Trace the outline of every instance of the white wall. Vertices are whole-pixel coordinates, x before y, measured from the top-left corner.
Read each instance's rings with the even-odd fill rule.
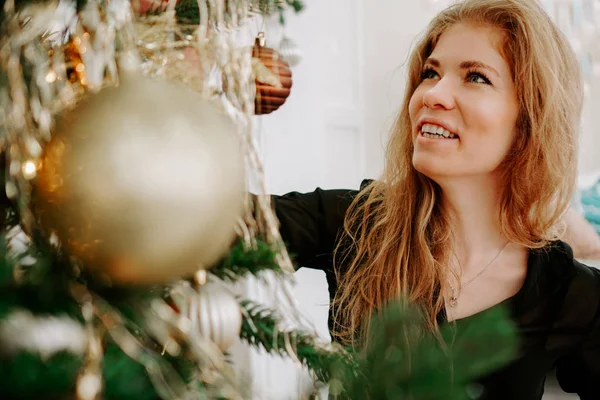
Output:
[[[383,167],[383,153],[390,128],[401,104],[404,94],[405,71],[404,66],[410,49],[418,33],[422,31],[433,14],[423,0],[417,1],[406,1],[380,0],[375,7],[371,1],[369,6],[364,6],[364,54],[366,62],[364,70],[365,76],[364,126],[368,144],[365,150],[367,154],[367,170],[370,175],[378,175]]]
[[[600,176],[600,76],[598,76],[591,82],[590,91],[584,102],[582,126],[582,134],[580,140],[579,165],[580,180],[582,184],[594,183],[586,178],[590,176]]]
[[[293,71],[293,85],[291,94],[286,103],[276,112],[259,118],[262,128],[259,132],[263,146],[268,180],[272,191],[278,193],[294,190],[305,191],[313,190],[318,185],[325,187],[356,187],[364,173],[364,158],[361,149],[361,122],[362,100],[361,87],[363,58],[361,54],[360,13],[361,2],[357,0],[309,0],[305,11],[298,16],[289,15],[284,32],[298,43],[304,54],[304,59]],[[269,24],[268,35],[272,44],[276,46],[283,30],[275,24]]]
[[[305,53],[302,63],[293,70],[294,85],[289,99],[281,109],[257,120],[259,137],[265,162],[267,182],[272,193],[282,193],[293,190],[309,191],[318,186],[329,188],[357,188],[362,179],[378,177],[383,165],[383,148],[389,129],[403,97],[405,73],[403,66],[416,35],[422,31],[433,14],[423,0],[306,0],[306,10],[298,16],[289,15],[285,33],[295,40]],[[306,386],[307,374],[298,374],[296,365],[276,359],[270,361],[252,352],[249,359],[254,369],[253,381],[255,398],[266,399],[300,398],[301,388]],[[326,324],[328,297],[324,274],[318,271],[302,270],[296,274],[298,284],[295,293],[303,311],[315,322],[320,333],[327,336]],[[580,161],[580,172],[587,174],[600,169],[600,81],[586,104]],[[268,32],[271,44],[276,44],[282,32],[271,24]]]

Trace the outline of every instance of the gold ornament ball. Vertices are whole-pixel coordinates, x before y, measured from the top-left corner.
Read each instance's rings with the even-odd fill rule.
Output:
[[[117,87],[108,88],[88,97],[58,119],[53,136],[46,148],[34,187],[32,206],[43,230],[48,234],[54,233],[68,253],[80,260],[83,268],[117,284],[160,284],[188,275],[201,268],[208,268],[224,255],[234,238],[235,225],[242,214],[245,196],[244,157],[231,120],[197,93],[165,82],[130,77]]]

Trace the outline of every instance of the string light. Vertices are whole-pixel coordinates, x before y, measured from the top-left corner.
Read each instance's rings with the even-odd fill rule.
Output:
[[[34,161],[29,160],[24,163],[22,169],[23,174],[26,179],[33,179],[36,175],[37,170],[36,165]]]

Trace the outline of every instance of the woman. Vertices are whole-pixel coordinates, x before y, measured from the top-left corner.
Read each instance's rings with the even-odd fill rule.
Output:
[[[388,301],[401,295],[424,307],[429,330],[436,331],[440,324],[458,321],[500,304],[508,306],[521,334],[521,357],[506,368],[482,379],[486,399],[538,399],[542,398],[545,377],[556,365],[559,382],[566,391],[578,393],[583,400],[600,399],[600,272],[576,262],[569,246],[557,240],[561,224],[574,184],[576,169],[576,147],[582,97],[581,79],[577,61],[568,43],[535,0],[467,0],[444,11],[433,20],[410,57],[406,95],[389,142],[383,179],[364,183],[360,191],[336,190],[274,196],[275,209],[281,222],[281,231],[299,265],[325,270],[333,303],[329,324],[335,339],[358,346],[367,336],[369,315]]]

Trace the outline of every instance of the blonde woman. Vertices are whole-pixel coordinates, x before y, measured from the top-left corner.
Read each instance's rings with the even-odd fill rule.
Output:
[[[424,308],[429,329],[434,332],[441,324],[456,323],[499,304],[509,308],[522,338],[520,358],[506,368],[482,379],[485,399],[541,400],[546,375],[556,366],[559,381],[564,390],[578,393],[583,400],[600,399],[600,272],[575,261],[570,246],[558,240],[562,218],[568,206],[576,175],[576,148],[582,98],[582,87],[578,63],[566,40],[537,3],[531,0],[467,0],[440,13],[431,23],[409,58],[406,94],[388,145],[384,174],[381,179],[364,183],[360,190],[319,190],[273,197],[283,236],[300,266],[325,270],[333,303],[329,323],[334,339],[357,346],[368,336],[368,316],[387,302],[401,295]]]

